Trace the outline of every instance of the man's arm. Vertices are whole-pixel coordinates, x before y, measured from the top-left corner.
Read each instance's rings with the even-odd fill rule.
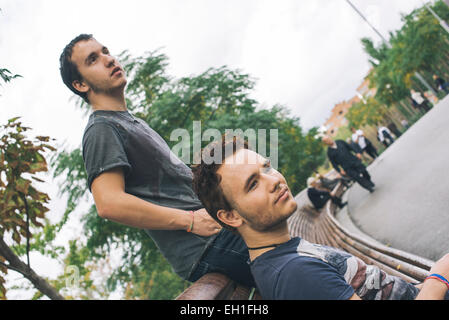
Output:
[[[338,173],[341,173],[341,168],[340,170],[339,165],[333,156],[328,152],[328,156],[329,160],[334,168]]]
[[[146,201],[125,192],[124,174],[121,168],[117,168],[104,172],[94,179],[91,188],[99,216],[106,219],[130,226],[143,229],[168,230],[186,230],[190,227],[192,220],[192,215],[187,211],[160,206]],[[195,212],[194,217],[194,224],[192,232],[199,235],[206,236],[212,235],[218,232],[221,228],[219,224],[209,216],[204,208]]]
[[[356,149],[356,148],[349,144],[344,141],[342,141],[345,146],[345,147],[350,154],[351,151],[354,152],[358,159],[362,159],[361,148],[360,151]]]
[[[362,300],[358,295],[354,293],[352,297],[347,300]]]
[[[447,285],[441,281],[434,279],[426,279],[416,299],[417,300],[443,300],[448,289]],[[442,276],[447,279],[449,279],[449,254],[447,254],[437,261],[430,271],[431,274],[438,274]]]

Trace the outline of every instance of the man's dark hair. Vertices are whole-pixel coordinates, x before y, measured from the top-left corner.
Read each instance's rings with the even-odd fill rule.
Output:
[[[198,197],[211,217],[215,219],[219,224],[228,229],[235,231],[235,228],[227,225],[218,219],[217,212],[221,209],[228,211],[233,209],[230,203],[226,198],[221,187],[220,188],[221,176],[217,172],[223,163],[226,156],[229,156],[229,152],[232,148],[232,154],[241,149],[249,149],[247,141],[242,140],[235,136],[230,139],[229,136],[223,135],[221,140],[210,144],[205,148],[202,151],[201,163],[192,167],[193,177],[193,188]],[[205,153],[210,159],[214,158],[215,149],[217,148],[217,144],[221,146],[221,161],[215,162],[215,161],[209,164],[204,161]]]
[[[71,59],[74,47],[78,42],[93,39],[92,34],[80,34],[71,41],[64,49],[60,57],[60,73],[63,81],[66,86],[73,92],[77,95],[81,97],[85,102],[89,103],[87,93],[80,92],[74,88],[72,84],[74,80],[82,81],[82,77],[75,63]]]

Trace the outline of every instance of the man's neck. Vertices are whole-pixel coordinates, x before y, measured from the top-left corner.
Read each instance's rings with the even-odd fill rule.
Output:
[[[256,248],[268,246],[270,247],[253,250],[249,250],[250,260],[253,261],[259,256],[266,252],[270,251],[276,248],[276,245],[284,243],[292,239],[288,231],[288,227],[286,222],[283,222],[278,228],[268,231],[258,231],[248,228],[247,230],[241,231],[242,236],[247,244],[248,248]]]
[[[100,94],[88,98],[91,102],[92,109],[95,111],[99,110],[114,111],[127,111],[126,101],[123,94],[117,95],[112,95]]]

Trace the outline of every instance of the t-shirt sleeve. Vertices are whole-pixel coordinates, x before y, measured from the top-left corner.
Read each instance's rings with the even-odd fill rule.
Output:
[[[90,191],[92,183],[97,176],[106,171],[119,167],[123,167],[125,176],[130,172],[132,167],[129,162],[125,151],[123,139],[117,129],[114,125],[106,122],[99,122],[93,124],[85,133],[83,139],[83,157],[88,179],[88,186]]]
[[[345,280],[341,274],[333,267],[325,262],[316,258],[302,257],[291,261],[285,266],[281,273],[277,283],[275,296],[279,297],[283,300],[347,300],[353,296],[354,290]]]

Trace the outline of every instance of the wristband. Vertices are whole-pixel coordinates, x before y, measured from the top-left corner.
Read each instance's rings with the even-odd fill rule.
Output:
[[[444,283],[448,288],[449,290],[449,281],[439,274],[432,274],[427,277],[426,277],[424,281],[428,279],[435,279],[440,281]]]
[[[191,223],[188,229],[187,228],[187,232],[192,232],[194,224],[194,211],[188,211],[191,213],[192,217]]]

